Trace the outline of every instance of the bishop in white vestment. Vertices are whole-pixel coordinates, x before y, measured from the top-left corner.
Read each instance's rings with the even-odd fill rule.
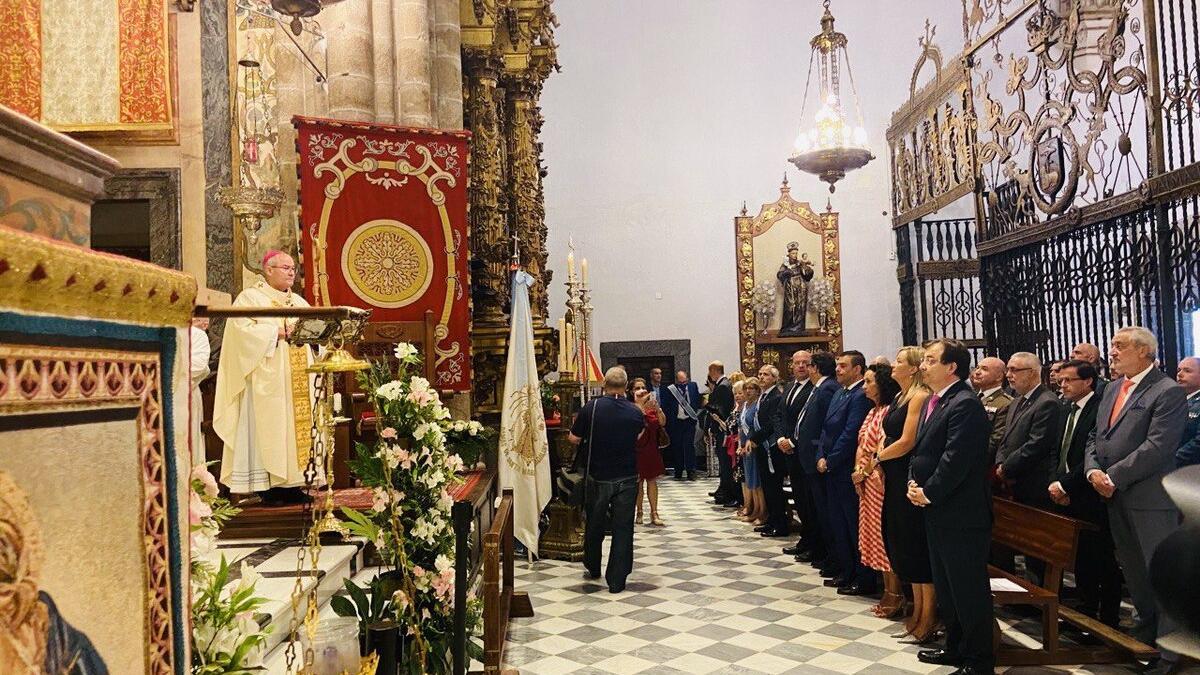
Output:
[[[219,479],[235,494],[270,491],[264,498],[270,501],[295,501],[308,498],[297,490],[280,490],[304,485],[304,473],[311,451],[311,437],[313,389],[311,376],[304,371],[312,361],[312,351],[306,346],[291,346],[286,340],[294,320],[271,318],[236,318],[227,320],[219,360],[213,423],[215,432],[225,442]],[[242,291],[234,301],[234,307],[308,307],[307,301],[290,290],[295,278],[295,264],[291,257],[279,251],[270,251],[263,257],[264,280]],[[316,475],[319,483],[323,472],[318,465]]]

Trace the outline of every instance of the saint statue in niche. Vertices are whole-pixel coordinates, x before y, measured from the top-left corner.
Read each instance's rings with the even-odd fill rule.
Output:
[[[0,616],[8,618],[0,624],[0,673],[19,675],[107,675],[108,670],[86,634],[70,625],[60,613],[50,595],[38,588],[38,577],[44,553],[40,529],[26,495],[7,472],[0,471]]]
[[[809,282],[814,278],[814,268],[806,253],[800,254],[798,242],[793,241],[787,244],[787,254],[777,273],[777,277],[783,288],[783,311],[779,336],[798,336],[806,334],[805,328],[808,306]]]

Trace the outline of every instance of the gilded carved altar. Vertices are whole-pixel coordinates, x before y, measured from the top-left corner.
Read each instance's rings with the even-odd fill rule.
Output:
[[[474,377],[474,409],[479,412],[498,413],[505,366],[510,267],[515,247],[521,264],[537,280],[529,293],[541,371],[546,372],[557,358],[557,342],[546,322],[548,311],[548,287],[553,277],[547,266],[542,151],[539,136],[543,120],[539,100],[545,79],[558,68],[553,31],[556,24],[550,0],[462,0],[460,14],[462,35],[464,124],[472,134],[472,176],[469,195],[471,228]]]
[[[741,215],[735,218],[735,250],[738,302],[739,346],[742,372],[754,372],[763,364],[781,365],[798,349],[838,351],[842,348],[842,326],[838,214],[829,207],[822,213],[815,212],[808,203],[793,199],[785,176],[777,201],[762,206],[757,216],[749,216],[744,206]],[[800,310],[809,327],[801,331],[784,331],[779,318],[783,300],[762,289],[776,289],[778,270],[793,256],[812,266],[813,275],[806,285],[804,300],[809,305]]]

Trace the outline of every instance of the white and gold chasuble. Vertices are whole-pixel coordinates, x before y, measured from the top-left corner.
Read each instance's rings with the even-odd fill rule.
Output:
[[[286,318],[236,318],[227,320],[219,360],[213,420],[214,430],[224,443],[220,480],[235,493],[247,493],[277,487],[301,486],[311,450],[313,395],[312,376],[304,371],[312,361],[312,351],[306,346],[292,346],[278,337],[278,330],[285,325]],[[233,307],[308,307],[308,302],[290,291],[279,291],[260,280],[255,286],[243,290],[233,303]],[[323,470],[317,466],[317,482],[322,483]]]

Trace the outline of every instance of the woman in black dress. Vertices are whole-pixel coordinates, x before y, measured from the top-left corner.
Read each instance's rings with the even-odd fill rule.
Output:
[[[922,347],[901,347],[893,365],[892,376],[902,388],[883,421],[883,428],[886,438],[884,447],[878,454],[884,472],[883,537],[888,557],[894,571],[904,583],[913,584],[914,612],[906,622],[906,632],[897,637],[912,636],[914,642],[920,644],[930,641],[936,627],[936,603],[923,514],[907,497],[910,454],[915,444],[919,420],[929,396],[929,390],[922,384],[919,366],[925,355]]]

